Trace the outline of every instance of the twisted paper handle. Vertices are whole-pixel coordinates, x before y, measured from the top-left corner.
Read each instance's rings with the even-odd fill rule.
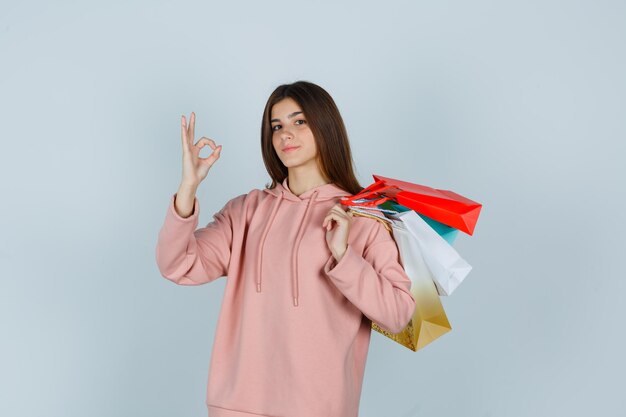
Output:
[[[374,207],[379,205],[388,200],[392,200],[392,198],[385,196],[381,191],[397,188],[394,186],[384,186],[384,181],[380,180],[365,188],[360,192],[353,196],[348,196],[340,198],[340,203],[347,206],[351,206]],[[367,198],[373,196],[380,196],[380,198],[372,200]],[[357,202],[356,200],[362,200]]]

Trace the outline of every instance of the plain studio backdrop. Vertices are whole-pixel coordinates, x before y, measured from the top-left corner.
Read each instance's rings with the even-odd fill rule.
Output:
[[[63,1],[2,2],[0,9],[0,182],[2,197],[0,208],[0,416],[203,416],[210,353],[226,278],[197,287],[178,286],[160,276],[155,260],[155,246],[171,195],[178,189],[181,173],[180,115],[197,112],[196,139],[205,135],[223,145],[222,155],[198,190],[201,227],[231,198],[269,182],[260,153],[261,116],[267,97],[277,85],[303,79],[319,84],[333,96],[347,125],[359,182],[366,187],[376,174],[458,192],[484,205],[473,236],[460,233],[454,246],[474,269],[452,296],[441,298],[453,330],[415,353],[373,331],[360,404],[360,417],[554,416],[625,415],[624,383],[626,339],[622,327],[626,316],[624,262],[626,99],[626,4],[622,1],[513,1],[477,1],[303,2],[127,1],[90,3]]]

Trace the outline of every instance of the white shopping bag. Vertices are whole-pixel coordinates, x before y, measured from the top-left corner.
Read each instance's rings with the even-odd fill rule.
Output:
[[[472,268],[445,239],[444,239],[413,210],[409,210],[403,212],[387,213],[386,215],[392,219],[401,219],[403,223],[415,237],[420,247],[422,255],[431,273],[439,295],[449,296],[466,277]]]

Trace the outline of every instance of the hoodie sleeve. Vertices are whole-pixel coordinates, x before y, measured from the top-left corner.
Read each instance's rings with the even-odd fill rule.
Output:
[[[383,225],[376,221],[374,236],[364,248],[363,256],[349,243],[343,256],[338,263],[332,255],[324,267],[324,271],[334,284],[363,314],[386,330],[392,333],[398,333],[406,326],[412,317],[416,306],[414,298],[410,292],[411,282],[400,262],[399,252],[396,242]]]
[[[176,194],[171,196],[164,223],[159,233],[156,249],[156,262],[163,277],[180,285],[198,285],[208,283],[227,274],[231,256],[234,226],[244,195],[235,198],[226,203],[223,208],[213,215],[213,220],[205,227],[195,230],[198,224],[199,210],[198,200],[194,197],[194,208],[192,213],[189,217],[183,218],[175,210],[175,202]]]

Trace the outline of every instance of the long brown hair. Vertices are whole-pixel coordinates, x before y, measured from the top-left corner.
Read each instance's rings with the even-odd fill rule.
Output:
[[[342,118],[334,101],[327,91],[316,84],[303,80],[288,84],[282,84],[273,91],[268,99],[264,110],[261,131],[261,145],[263,158],[266,169],[272,180],[271,184],[266,184],[266,188],[272,189],[288,176],[288,169],[283,164],[276,153],[272,143],[271,110],[274,104],[288,97],[297,102],[301,109],[313,134],[318,151],[317,162],[323,177],[329,182],[354,195],[363,189],[356,178],[353,168],[352,157],[347,132]]]

